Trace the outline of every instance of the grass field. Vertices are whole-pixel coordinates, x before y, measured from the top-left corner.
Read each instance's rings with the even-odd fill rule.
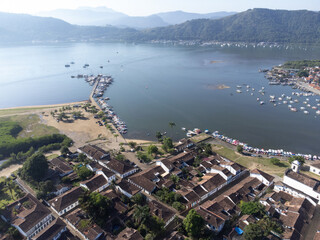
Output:
[[[253,169],[257,168],[266,172],[272,175],[276,175],[280,177],[282,177],[283,176],[285,171],[290,165],[289,163],[285,161],[281,161],[281,165],[275,165],[271,163],[271,159],[267,158],[252,157],[246,156],[243,155],[234,151],[233,150],[223,146],[219,145],[213,145],[213,151],[226,158],[236,162],[245,167],[249,169]]]
[[[190,138],[190,140],[194,142],[194,143],[198,143],[200,142],[208,139],[212,137],[211,136],[205,133],[200,133],[202,134],[196,135]]]
[[[24,129],[20,132],[18,137],[24,137],[22,138],[29,137],[37,137],[46,135],[50,134],[59,133],[59,130],[53,127],[45,125],[40,123],[40,119],[38,115],[36,114],[29,114],[31,115],[25,114],[27,115],[17,115],[5,117],[0,117],[0,122],[9,121],[17,122],[17,123]]]

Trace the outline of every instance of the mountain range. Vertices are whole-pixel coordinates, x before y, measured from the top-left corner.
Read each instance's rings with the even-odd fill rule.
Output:
[[[92,8],[88,7],[82,7],[77,9],[60,9],[51,11],[41,12],[36,15],[46,17],[52,17],[60,19],[72,24],[88,26],[103,26],[110,25],[118,27],[127,27],[139,29],[159,27],[167,26],[182,23],[189,20],[207,18],[214,19],[232,15],[236,12],[218,12],[205,14],[191,13],[180,11],[168,12],[150,15],[151,16],[129,16],[125,14],[115,11],[109,8],[103,7]]]
[[[139,42],[154,40],[187,40],[210,41],[247,42],[253,43],[262,42],[293,43],[305,43],[320,44],[320,13],[316,12],[303,10],[296,11],[261,9],[249,9],[249,10],[229,16],[217,19],[203,19],[189,20],[183,23],[170,26],[139,30],[131,28],[120,28],[112,26],[84,26],[74,25],[55,18],[34,16],[21,14],[0,13],[0,42],[59,41],[116,41]]]

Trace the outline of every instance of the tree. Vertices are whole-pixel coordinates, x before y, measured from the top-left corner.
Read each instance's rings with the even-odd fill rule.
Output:
[[[137,225],[143,224],[150,216],[150,210],[148,206],[146,205],[142,206],[138,205],[134,207],[136,208],[135,209],[134,212],[133,217]]]
[[[173,122],[169,122],[169,125],[171,129],[173,131],[173,128],[177,125]],[[173,136],[173,132],[172,132],[172,136]]]
[[[196,156],[194,160],[193,165],[195,167],[199,167],[199,166],[201,162],[201,158],[198,156]]]
[[[243,151],[243,147],[240,145],[238,145],[237,148],[237,152],[242,153]]]
[[[293,157],[289,157],[289,159],[288,159],[290,164],[292,164],[292,162],[296,160],[299,161],[300,165],[302,166],[305,162],[305,161],[304,157],[300,156],[291,156]]]
[[[246,240],[262,240],[264,238],[264,234],[263,230],[258,224],[254,223],[251,223],[245,227],[244,232],[244,236]]]
[[[265,212],[265,208],[261,203],[256,201],[248,202],[241,201],[240,204],[240,208],[242,213],[246,215],[252,215],[259,216],[263,216]]]
[[[95,174],[87,168],[88,167],[83,166],[79,168],[77,167],[76,171],[78,176],[81,180],[85,180],[90,178]]]
[[[13,193],[15,190],[17,186],[16,185],[12,180],[13,179],[7,178],[6,178],[4,183],[5,187],[4,185],[4,190],[8,190],[12,199],[15,200],[15,198],[13,194]]]
[[[162,147],[164,151],[169,152],[171,148],[172,149],[173,148],[173,144],[172,139],[168,137],[164,137],[163,139],[163,143]]]
[[[48,170],[48,165],[47,161],[45,157],[42,153],[35,153],[35,154],[28,158],[23,165],[23,166],[20,173],[21,173],[21,177],[24,179],[28,179],[31,178],[36,181],[39,181],[44,177]]]
[[[154,145],[149,145],[148,148],[148,154],[152,155],[153,154],[156,156],[158,152],[158,148]]]
[[[181,179],[176,175],[171,175],[170,178],[176,185],[179,181]]]
[[[194,237],[198,237],[200,236],[203,229],[204,229],[205,223],[203,218],[193,209],[191,209],[184,220],[183,219],[183,224],[185,229],[189,236]]]
[[[80,195],[79,202],[80,206],[89,216],[91,218],[101,226],[105,225],[106,221],[107,217],[108,218],[112,208],[113,208],[113,204],[111,200],[105,196],[104,196],[99,193],[95,192],[91,193],[87,190],[81,197]]]
[[[271,158],[270,162],[274,165],[279,165],[280,164],[280,160],[276,158]]]
[[[72,116],[75,120],[81,118],[85,117],[84,116],[82,112],[80,111],[74,111],[76,112],[72,112]]]
[[[172,205],[172,207],[178,210],[178,211],[182,211],[185,210],[185,206],[181,203],[179,202],[174,202]]]
[[[132,201],[137,204],[142,206],[145,205],[146,201],[146,199],[145,195],[144,195],[140,193],[137,194],[132,197]]]
[[[135,149],[137,144],[138,143],[134,142],[130,141],[132,142],[128,142],[128,146],[129,145],[131,149]]]
[[[61,147],[60,151],[62,155],[69,154],[70,152],[69,148],[68,147],[64,145],[64,146]]]
[[[156,137],[159,143],[160,142],[161,142],[163,134],[162,136],[161,132],[157,131],[155,137],[156,135]]]
[[[118,134],[114,134],[115,139],[116,137],[116,141],[117,143],[117,138],[119,135]]]

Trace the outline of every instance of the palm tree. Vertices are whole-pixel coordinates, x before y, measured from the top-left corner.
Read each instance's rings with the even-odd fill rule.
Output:
[[[16,185],[14,183],[11,179],[7,178],[5,181],[5,190],[8,190],[10,193],[11,198],[14,200],[15,200],[15,198],[13,194],[14,190],[16,189]]]
[[[137,224],[138,225],[142,224],[146,221],[150,214],[150,212],[148,211],[150,211],[148,206],[147,205],[143,206],[137,205],[135,208],[135,210],[133,216]]]
[[[117,143],[117,138],[119,135],[118,134],[114,134],[115,139],[116,137],[116,141]]]

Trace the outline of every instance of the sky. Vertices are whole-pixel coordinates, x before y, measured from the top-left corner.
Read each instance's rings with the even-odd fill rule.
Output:
[[[155,13],[180,10],[188,12],[207,13],[221,11],[235,11],[237,12],[244,11],[251,8],[260,8],[283,9],[293,10],[304,9],[315,11],[319,11],[320,7],[319,0],[1,0],[0,9],[1,12],[24,13],[34,14],[43,11],[47,11],[57,9],[74,9],[85,6],[90,7],[95,7],[102,6],[110,8],[116,11],[121,12],[133,16],[147,16]]]

